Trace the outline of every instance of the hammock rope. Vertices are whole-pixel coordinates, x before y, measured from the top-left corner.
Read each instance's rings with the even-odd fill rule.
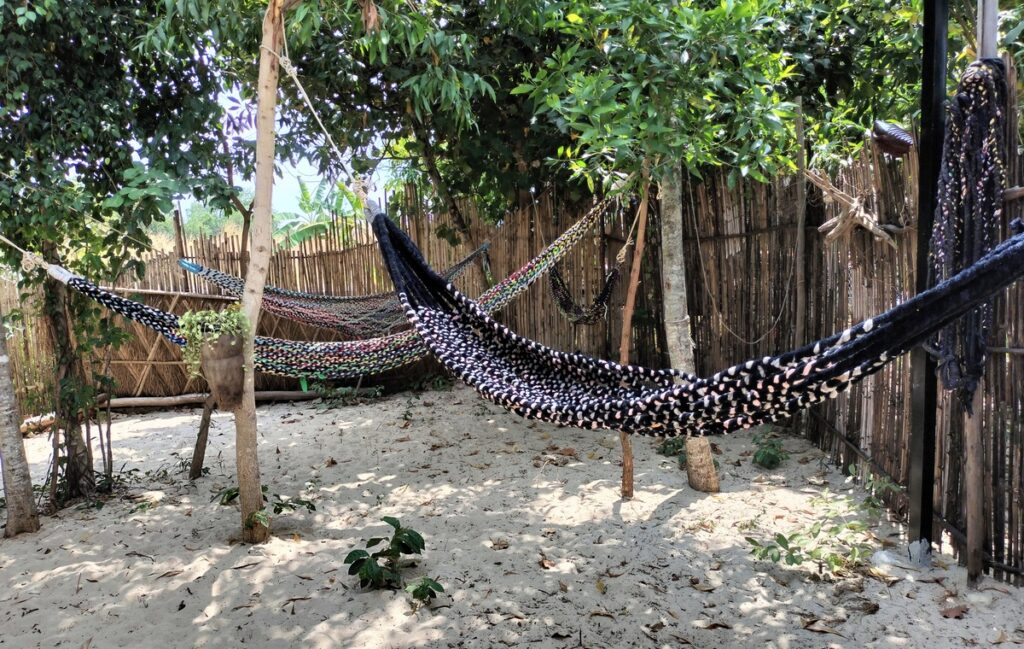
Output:
[[[394,293],[390,292],[359,296],[335,296],[316,293],[295,291],[271,286],[265,286],[262,309],[279,317],[314,326],[338,331],[352,338],[366,338],[388,334],[408,327],[402,307]],[[244,290],[244,279],[182,259],[178,261],[179,266],[218,286],[233,298],[241,298]],[[467,270],[474,260],[490,247],[486,243],[444,272],[446,279],[452,280]]]
[[[888,311],[823,340],[777,356],[751,360],[704,379],[674,371],[629,366],[555,350],[514,334],[429,268],[413,242],[382,214],[372,222],[386,263],[411,323],[434,355],[455,374],[489,400],[523,417],[589,429],[608,429],[634,434],[677,436],[725,432],[779,420],[814,403],[835,397],[855,382],[874,373],[1024,274],[1024,234],[1017,234],[954,277]],[[684,379],[681,385],[672,385],[675,377]]]
[[[971,63],[962,76],[956,94],[950,103],[938,188],[938,198],[931,244],[931,268],[935,280],[943,280],[969,266],[992,248],[1002,225],[1003,192],[1005,188],[1004,126],[1007,91],[1004,65],[1000,59],[983,59]],[[939,372],[945,388],[956,391],[960,402],[967,412],[971,412],[973,395],[984,373],[988,339],[993,322],[994,304],[987,301],[938,333],[934,345],[939,355]]]
[[[322,342],[303,342],[264,337],[255,337],[255,366],[258,371],[284,376],[325,380],[350,379],[385,372],[419,360],[429,353],[414,329],[363,340]],[[493,312],[503,308],[535,282],[584,238],[608,202],[604,199],[539,254],[504,280],[481,295],[479,301],[480,308]],[[48,264],[29,252],[22,250],[0,235],[0,239],[22,252],[23,256],[35,259],[53,278],[110,310],[158,332],[175,345],[183,346],[188,343],[178,332],[178,316],[117,295],[55,264]]]

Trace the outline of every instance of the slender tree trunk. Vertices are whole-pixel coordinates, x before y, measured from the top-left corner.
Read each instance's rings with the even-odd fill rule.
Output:
[[[242,519],[242,537],[245,542],[262,543],[269,537],[269,528],[257,519],[256,515],[263,510],[263,505],[257,447],[257,424],[255,402],[254,336],[258,323],[272,246],[271,211],[275,148],[275,113],[278,82],[278,60],[274,54],[281,51],[283,43],[283,22],[284,0],[270,0],[263,24],[258,87],[255,193],[252,217],[251,247],[241,308],[251,327],[244,341],[245,375],[242,404],[234,411],[236,426],[236,461]]]
[[[623,321],[619,352],[619,362],[624,365],[629,363],[632,323],[641,268],[645,246],[646,228],[650,185],[645,171],[640,205],[638,209],[638,225],[631,269],[625,304],[623,310]],[[629,437],[625,432],[620,432],[620,442],[623,454],[623,464],[621,492],[623,498],[632,499],[634,492],[634,466],[631,442]]]
[[[689,316],[683,240],[682,178],[680,165],[676,164],[659,189],[661,238],[662,290],[664,324],[671,367],[690,373],[695,373],[694,349]]]
[[[10,363],[4,333],[0,328],[0,461],[4,491],[6,500],[7,518],[4,536],[11,537],[23,532],[34,532],[39,530],[40,525],[33,497],[31,478],[19,425],[19,420]]]
[[[68,498],[91,495],[95,490],[95,477],[89,451],[86,447],[79,421],[80,404],[74,392],[76,386],[85,384],[85,375],[81,360],[75,353],[72,342],[68,312],[68,295],[65,285],[47,277],[44,287],[44,309],[57,356],[55,382],[57,397],[56,413],[57,419],[53,435],[57,436],[62,426],[64,431],[64,449],[66,460],[64,476],[67,490],[64,496]]]

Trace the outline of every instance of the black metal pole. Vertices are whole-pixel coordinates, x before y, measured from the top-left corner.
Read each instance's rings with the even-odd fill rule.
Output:
[[[924,11],[921,104],[921,132],[919,146],[919,209],[917,233],[916,289],[919,293],[929,287],[929,245],[933,224],[945,126],[946,64],[949,11],[948,0],[925,0]],[[911,426],[909,492],[910,504],[910,540],[933,540],[936,406],[937,383],[934,360],[920,346],[911,353]]]

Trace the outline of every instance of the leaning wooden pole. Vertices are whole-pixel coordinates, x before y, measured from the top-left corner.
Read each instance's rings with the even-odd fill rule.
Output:
[[[623,310],[623,321],[619,352],[619,362],[624,365],[630,362],[630,347],[633,315],[635,308],[637,290],[645,246],[646,228],[650,186],[648,174],[645,170],[640,203],[637,216],[638,222],[635,246],[625,304]],[[632,499],[634,492],[634,471],[632,447],[629,435],[620,431],[620,440],[623,456],[623,463],[621,493],[623,498]]]
[[[275,114],[278,83],[278,55],[283,45],[283,14],[286,0],[270,0],[264,17],[258,81],[255,193],[251,232],[250,253],[241,308],[249,323],[249,330],[244,338],[244,380],[242,402],[234,411],[236,427],[236,464],[242,519],[242,540],[251,543],[263,543],[269,536],[269,518],[263,506],[257,446],[257,427],[255,403],[255,383],[254,342],[272,248],[271,207],[275,150]]]

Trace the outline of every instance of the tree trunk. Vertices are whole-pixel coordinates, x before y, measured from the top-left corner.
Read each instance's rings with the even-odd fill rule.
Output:
[[[4,536],[11,537],[23,532],[34,532],[39,530],[40,525],[34,501],[30,474],[19,424],[13,381],[10,372],[10,364],[4,332],[0,328],[0,461],[4,491],[6,500],[7,518]]]
[[[695,370],[694,349],[689,317],[683,237],[682,181],[680,164],[675,164],[672,172],[666,178],[659,189],[661,235],[662,293],[665,331],[671,367],[693,374]]]
[[[685,444],[688,481],[689,486],[695,490],[707,493],[716,493],[720,491],[719,481],[712,454],[710,442],[706,437],[689,437]]]
[[[272,247],[271,210],[275,149],[275,112],[278,81],[278,60],[274,54],[281,51],[283,43],[283,14],[284,0],[270,0],[263,22],[258,87],[255,192],[252,222],[250,254],[240,307],[251,327],[244,340],[245,374],[242,403],[234,412],[236,425],[236,461],[242,519],[242,539],[247,543],[265,543],[270,529],[256,518],[257,513],[264,512],[258,458],[254,379],[254,337],[259,318]]]
[[[625,304],[623,310],[623,321],[619,352],[619,363],[625,365],[630,361],[630,346],[633,314],[635,309],[636,297],[645,245],[646,227],[650,186],[645,171],[641,202],[638,208],[638,228]],[[621,494],[624,499],[632,499],[634,492],[634,468],[632,448],[629,436],[625,432],[620,432],[620,442],[623,454],[623,464]]]
[[[55,409],[57,423],[54,435],[58,435],[62,426],[64,431],[64,450],[66,457],[64,476],[66,491],[59,500],[91,495],[95,490],[95,477],[89,451],[82,436],[79,414],[82,408],[74,388],[85,384],[85,374],[81,359],[75,353],[72,342],[68,312],[68,293],[65,285],[47,277],[44,287],[44,310],[57,356],[55,382],[57,401]],[[57,507],[58,501],[51,504]]]

